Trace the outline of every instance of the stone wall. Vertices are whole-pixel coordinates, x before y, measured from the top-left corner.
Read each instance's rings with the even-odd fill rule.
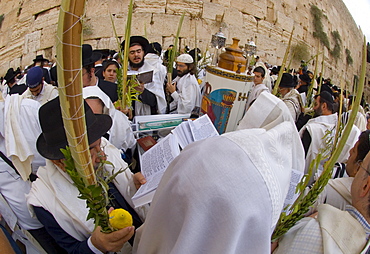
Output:
[[[328,50],[321,45],[320,51],[324,50],[325,60],[324,77],[330,77],[338,85],[341,77],[351,83],[354,74],[359,74],[363,37],[362,33],[357,27],[342,0],[311,0],[305,1],[285,0],[281,1],[263,0],[135,0],[132,28],[132,35],[146,35],[150,41],[157,41],[163,44],[164,48],[172,44],[181,14],[185,11],[186,15],[181,33],[181,47],[187,45],[191,48],[195,46],[195,26],[197,31],[197,45],[203,50],[208,49],[212,34],[216,33],[221,25],[227,38],[227,43],[231,44],[233,36],[241,39],[240,45],[244,45],[248,39],[253,38],[258,48],[257,54],[261,56],[262,60],[274,64],[280,65],[286,49],[291,31],[294,26],[293,44],[303,42],[308,48],[312,57],[318,52],[319,41],[312,36],[313,24],[310,12],[311,3],[324,11],[325,16],[322,20],[332,46],[334,42],[330,31],[338,31],[342,39],[341,58],[335,62]],[[38,1],[34,0],[2,0],[0,4],[0,13],[5,17],[0,30],[0,75],[4,75],[8,68],[29,65],[37,54],[43,54],[47,58],[55,60],[56,33],[61,0]],[[84,20],[84,28],[83,37],[86,43],[92,44],[94,48],[107,48],[116,49],[117,47],[109,14],[112,14],[118,34],[122,38],[125,28],[128,0],[88,0],[86,4],[86,16]],[[347,66],[345,59],[345,48],[350,49],[353,60],[353,66]],[[298,67],[299,63],[294,61],[292,67]],[[313,63],[308,68],[313,69]]]

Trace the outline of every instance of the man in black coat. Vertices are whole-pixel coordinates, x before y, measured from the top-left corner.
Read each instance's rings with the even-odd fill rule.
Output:
[[[19,68],[19,67],[15,70],[15,72],[13,68],[8,69],[8,70],[4,78],[6,81],[6,85],[8,86],[6,94],[22,94],[27,88],[28,87],[24,84],[20,84],[18,85],[16,81],[16,78],[21,72]]]
[[[117,85],[111,82],[100,79],[95,76],[95,62],[101,57],[101,53],[94,53],[90,44],[82,44],[82,54],[83,68],[82,72],[83,78],[83,87],[89,86],[93,86],[97,85],[105,94],[107,94],[113,103],[118,100]]]

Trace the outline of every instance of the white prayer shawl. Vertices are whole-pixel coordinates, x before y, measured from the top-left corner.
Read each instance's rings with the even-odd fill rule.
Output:
[[[13,94],[15,95],[7,96],[5,101],[4,116],[4,134],[6,150],[6,156],[10,158],[20,174],[23,180],[27,180],[32,170],[31,165],[34,159],[34,156],[37,156],[37,163],[44,164],[43,160],[39,155],[36,148],[36,140],[41,132],[41,130],[38,119],[38,110],[40,106],[39,102],[27,99],[23,99],[19,94]]]
[[[287,107],[284,102],[275,96],[268,92],[262,92],[246,113],[243,118],[240,122],[236,130],[258,128],[263,128],[268,130],[274,127],[283,122],[288,121],[292,126],[296,126],[295,125],[294,121]],[[296,152],[296,156],[292,158],[293,160],[293,169],[304,172],[304,152],[302,144],[298,133],[294,127],[291,133],[293,137],[294,141],[292,144],[293,148]]]
[[[58,96],[58,91],[56,87],[52,85],[48,84],[44,82],[43,87],[39,95],[36,96],[32,95],[32,94],[28,87],[27,90],[22,94],[22,98],[26,98],[35,100],[39,102],[42,105]]]
[[[337,123],[337,114],[332,114],[330,115],[324,115],[313,118],[308,121],[302,128],[299,133],[302,137],[306,128],[310,135],[312,140],[310,145],[306,156],[305,173],[307,173],[310,165],[311,161],[316,158],[317,154],[319,154],[321,149],[324,147],[325,142],[322,138],[326,135],[326,131],[332,131],[330,135],[335,136],[335,127]],[[311,178],[311,182],[313,182],[315,172],[313,172],[313,176]]]
[[[282,99],[287,106],[292,116],[294,121],[297,121],[299,116],[302,111],[303,104],[302,99],[299,93],[296,89],[291,89],[288,93],[284,95]]]
[[[334,207],[344,211],[347,205],[352,204],[351,187],[354,177],[344,177],[342,178],[330,179],[328,183],[325,187],[321,194],[319,195],[315,204],[310,210],[309,214],[313,213],[317,211],[317,207],[322,204],[328,204]]]
[[[161,81],[161,74],[159,70],[144,61],[144,65],[138,69],[139,72],[146,71],[154,70],[153,79],[154,80],[150,83],[144,84],[144,87],[151,92],[156,95],[158,112],[159,114],[163,114],[166,112],[167,104],[165,97],[164,91],[163,86],[164,88],[164,84]],[[142,103],[138,101],[135,101],[135,115],[150,115],[151,113],[150,106]],[[130,70],[130,65],[129,68]]]
[[[86,201],[78,198],[79,192],[73,183],[68,174],[64,172],[53,164],[49,159],[45,167],[40,167],[38,171],[38,179],[32,185],[31,191],[27,196],[27,201],[31,213],[33,213],[32,206],[41,207],[50,212],[63,230],[76,239],[80,241],[84,241],[90,236],[94,229],[93,219],[86,221],[88,210],[86,207]],[[134,208],[131,198],[137,190],[133,182],[133,175],[128,167],[124,172],[118,175],[114,183],[119,191],[128,203]],[[126,168],[127,164],[121,159],[119,150],[109,143],[106,139],[101,138],[101,147],[107,155],[107,160],[113,163],[116,171],[122,168]],[[144,221],[147,210],[147,205],[135,210]],[[112,173],[113,167],[109,165],[104,166],[108,172]]]
[[[125,151],[130,148],[134,147],[136,143],[136,140],[131,129],[130,122],[125,114],[118,110],[116,110],[113,104],[108,96],[97,86],[89,86],[83,88],[83,95],[84,99],[91,97],[98,97],[103,103],[105,107],[108,111],[109,116],[112,118],[112,126],[109,131],[109,142],[111,143],[119,149],[123,149]]]
[[[164,83],[167,73],[167,69],[163,64],[163,62],[161,58],[157,55],[152,53],[148,53],[145,57],[145,61],[157,69],[160,73],[160,76],[159,74],[161,84],[165,84]]]
[[[274,254],[294,254],[299,253],[322,254],[335,254],[340,253],[349,254],[360,253],[366,245],[366,234],[364,229],[360,223],[349,213],[335,208],[329,205],[324,204],[319,206],[318,211],[318,218],[304,218],[286,233],[279,241],[279,246],[274,252]]]
[[[336,113],[329,115],[324,115],[310,119],[305,126],[303,126],[299,133],[300,133],[301,137],[306,129],[309,133],[312,140],[307,153],[306,158],[305,173],[307,173],[311,162],[320,153],[320,149],[324,148],[324,142],[323,138],[326,134],[326,130],[332,131],[330,135],[335,135],[335,130],[338,118]],[[349,151],[355,144],[358,139],[360,132],[356,126],[353,126],[352,130],[348,139],[337,161],[341,163],[345,162],[349,156]],[[311,183],[313,183],[315,171],[311,179]],[[320,174],[320,167],[318,171]]]
[[[185,148],[175,160],[170,164],[163,177],[156,192],[144,226],[137,231],[134,247],[134,253],[142,254],[155,253],[174,253],[178,254],[187,253],[246,253],[269,253],[271,235],[281,212],[284,200],[288,190],[293,162],[292,158],[296,157],[297,152],[293,147],[292,142],[301,142],[291,135],[295,128],[289,121],[285,121],[268,130],[262,129],[249,129],[236,131],[194,143]]]
[[[251,89],[248,93],[248,96],[246,104],[246,110],[249,110],[249,108],[251,105],[257,98],[261,93],[265,91],[269,92],[269,90],[266,86],[265,84],[254,84]]]
[[[173,92],[171,95],[174,100],[170,104],[170,108],[171,112],[181,114],[190,114],[195,107],[200,107],[202,95],[201,94],[200,87],[195,76],[189,73],[181,77],[176,77],[173,82],[177,82],[177,91]]]

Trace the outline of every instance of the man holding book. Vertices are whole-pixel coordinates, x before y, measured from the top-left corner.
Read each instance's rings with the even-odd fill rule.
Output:
[[[145,72],[153,71],[153,75],[149,82],[142,81],[141,83],[139,78],[140,85],[134,88],[142,93],[138,96],[140,101],[134,101],[134,115],[148,115],[161,114],[165,113],[166,109],[166,101],[164,92],[163,87],[163,83],[161,82],[160,71],[153,66],[146,62],[144,57],[147,52],[149,44],[148,40],[141,36],[131,36],[130,40],[128,56],[129,62],[129,71],[135,71],[139,74]],[[123,41],[120,47],[124,48],[125,41]]]

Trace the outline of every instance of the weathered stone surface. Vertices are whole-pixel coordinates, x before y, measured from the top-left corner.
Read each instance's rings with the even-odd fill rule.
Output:
[[[216,15],[223,15],[224,13],[224,8],[223,6],[219,4],[209,3],[204,3],[203,5],[203,9],[202,18],[206,19],[215,20],[216,20]]]
[[[154,13],[165,13],[166,9],[166,0],[137,0],[139,1],[135,1],[135,12]]]
[[[238,0],[234,0],[232,1],[231,2],[231,8],[235,8],[243,13],[252,15],[260,19],[264,19],[266,14],[265,9],[266,11],[266,7],[267,1],[265,0],[258,0],[252,1]]]
[[[199,17],[202,13],[202,10],[203,2],[198,0],[167,0],[167,9],[166,13],[171,14],[181,14],[184,12],[191,14],[191,15]]]

